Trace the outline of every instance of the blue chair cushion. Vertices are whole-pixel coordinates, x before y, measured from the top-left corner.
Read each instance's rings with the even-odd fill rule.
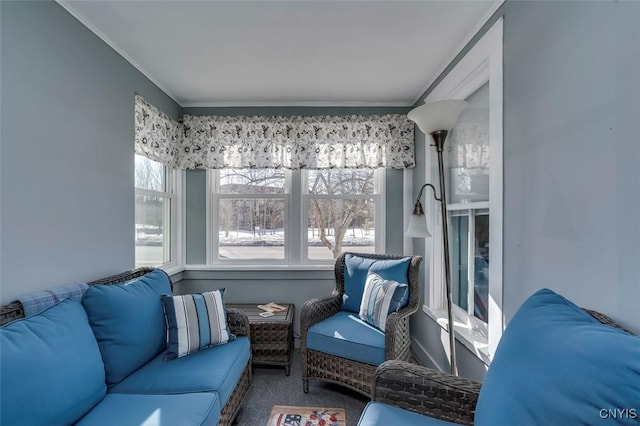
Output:
[[[311,326],[307,333],[307,347],[313,350],[373,365],[378,365],[385,361],[385,336],[383,332],[359,318],[357,314],[341,311],[336,314]]]
[[[216,392],[220,399],[220,404],[223,408],[233,391],[250,359],[250,344],[247,336],[241,336],[235,340],[223,345],[211,347],[197,352],[184,357],[164,362],[164,354],[160,354],[147,364],[118,384],[110,389],[111,393],[144,394],[175,394],[205,392]]]
[[[521,306],[508,325],[499,344],[493,361],[484,379],[476,409],[475,424],[481,426],[512,424],[515,418],[519,426],[542,425],[596,424],[603,421],[602,415],[608,416],[608,410],[622,410],[616,419],[617,424],[637,424],[640,413],[630,414],[629,410],[639,408],[640,394],[640,338],[600,323],[570,301],[548,289],[543,289],[533,295]]]
[[[11,425],[22,424],[72,424],[98,403],[106,393],[104,369],[97,343],[89,325],[86,314],[79,302],[68,299],[34,316],[15,321],[0,328],[0,416],[3,424]]]
[[[162,294],[171,294],[170,281],[165,272],[158,269],[133,280],[118,285],[98,285],[90,287],[85,293],[82,302],[87,312],[90,323],[99,345],[105,367],[107,385],[114,385],[149,361],[166,348],[167,329],[161,298]]]
[[[456,426],[457,424],[429,417],[393,406],[377,402],[369,402],[363,411],[357,426],[375,426],[382,425],[405,426]]]
[[[377,260],[346,253],[345,257],[344,280],[344,288],[343,303],[341,309],[345,311],[358,313],[359,312],[364,291],[366,279],[369,271],[374,272],[384,279],[394,281],[401,283],[408,284],[408,269],[411,261],[411,257],[407,257],[399,259],[384,259]],[[408,292],[401,292],[394,300],[394,310],[398,310],[406,305],[408,301]]]
[[[108,394],[96,407],[77,423],[78,426],[137,426],[141,425],[150,426],[199,425],[217,425],[220,418],[220,407],[218,395],[214,393],[193,393],[180,395],[140,395]]]

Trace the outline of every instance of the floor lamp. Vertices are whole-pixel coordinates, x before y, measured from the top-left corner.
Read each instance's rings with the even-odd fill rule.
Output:
[[[464,100],[446,100],[422,105],[408,112],[408,118],[416,123],[421,131],[426,135],[432,135],[438,158],[439,181],[440,187],[440,197],[437,196],[436,188],[428,182],[422,186],[417,197],[413,212],[409,220],[409,224],[405,235],[409,237],[424,238],[432,237],[427,228],[426,218],[420,199],[425,188],[430,187],[433,191],[434,199],[440,202],[443,231],[443,243],[445,270],[445,286],[447,307],[450,354],[450,366],[452,375],[457,375],[457,371],[455,351],[455,342],[452,312],[452,296],[450,262],[446,203],[446,195],[443,158],[443,148],[448,132],[452,129],[463,110],[468,106]]]

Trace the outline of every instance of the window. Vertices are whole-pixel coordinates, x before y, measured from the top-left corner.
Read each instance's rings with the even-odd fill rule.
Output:
[[[245,259],[268,260],[285,260],[287,256],[288,219],[289,193],[288,185],[289,173],[283,170],[267,169],[223,169],[214,172],[214,193],[213,200],[215,220],[213,222],[215,229],[214,234],[215,256],[216,260],[238,260]]]
[[[456,338],[486,363],[490,363],[504,328],[502,309],[502,217],[503,213],[502,194],[502,18],[487,32],[450,71],[427,97],[426,102],[448,99],[465,99],[470,103],[445,141],[450,249],[454,326]],[[428,256],[426,292],[424,311],[435,319],[443,327],[447,328],[446,297],[443,287],[444,277],[442,249],[442,227],[437,203],[429,203],[427,218],[433,237],[425,241],[425,252]],[[427,181],[437,182],[438,174],[434,149],[426,149],[425,159],[430,168],[427,172]]]
[[[354,251],[368,253],[375,253],[375,231],[376,206],[378,202],[379,186],[376,182],[376,171],[365,169],[334,169],[321,171],[313,170],[305,171],[306,188],[303,203],[306,214],[307,231],[302,233],[306,235],[306,258],[310,260],[333,260],[345,251]]]
[[[172,232],[174,227],[172,223],[175,217],[174,174],[168,167],[160,163],[136,154],[135,159],[135,267],[150,266],[155,267],[172,263],[175,256],[172,247]]]
[[[461,115],[447,140],[446,155],[447,159],[448,199],[451,203],[447,207],[451,229],[450,236],[452,290],[454,303],[468,314],[486,323],[488,318],[489,251],[490,163],[489,122],[489,83],[486,83],[466,99],[468,107]]]
[[[373,252],[382,249],[382,238],[375,238],[381,231],[383,218],[381,202],[381,180],[384,176],[384,170],[353,169],[310,170],[252,169],[222,169],[210,171],[211,195],[210,233],[212,253],[211,260],[214,264],[227,263],[285,264],[330,263],[344,251]]]

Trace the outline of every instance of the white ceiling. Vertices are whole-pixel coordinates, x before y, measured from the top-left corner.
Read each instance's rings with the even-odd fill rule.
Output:
[[[497,7],[497,0],[399,1],[240,1],[166,1],[58,0],[60,4],[115,49],[182,106],[267,105],[412,105]]]

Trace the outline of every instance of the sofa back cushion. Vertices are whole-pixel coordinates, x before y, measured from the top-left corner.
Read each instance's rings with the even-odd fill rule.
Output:
[[[0,417],[3,424],[11,425],[24,424],[73,424],[105,397],[106,392],[104,369],[97,343],[89,325],[85,312],[79,302],[68,299],[30,318],[17,320],[0,328]]]
[[[342,310],[352,312],[359,313],[367,276],[370,271],[375,273],[384,279],[406,284],[408,283],[408,271],[411,260],[411,257],[407,257],[398,259],[373,259],[350,254],[345,255],[344,282],[344,290]],[[400,307],[406,306],[408,299],[408,292],[403,292],[404,299],[396,302]]]
[[[115,285],[96,285],[89,288],[83,298],[82,302],[87,312],[90,323],[97,340],[105,367],[107,385],[116,384],[146,363],[166,348],[166,336],[167,330],[161,298],[162,295],[171,295],[171,290],[169,278],[164,271],[157,269],[142,276],[127,282]]]
[[[640,398],[640,338],[599,322],[568,300],[548,289],[543,289],[534,294],[522,305],[505,330],[483,383],[476,409],[475,424],[481,426],[510,424],[527,425],[542,425],[595,424],[615,414],[617,423],[636,424],[640,415],[637,411]]]

